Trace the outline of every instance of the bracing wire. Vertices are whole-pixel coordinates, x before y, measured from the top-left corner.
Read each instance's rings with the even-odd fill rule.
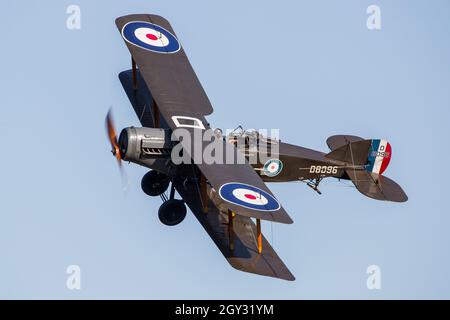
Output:
[[[274,241],[273,226],[273,221],[271,221],[271,245],[273,249],[274,247]]]
[[[352,166],[355,167],[353,155],[351,143],[349,143],[349,145],[351,156],[352,162]],[[355,184],[357,187],[358,183],[356,174],[356,170],[357,169],[353,168],[355,179]]]

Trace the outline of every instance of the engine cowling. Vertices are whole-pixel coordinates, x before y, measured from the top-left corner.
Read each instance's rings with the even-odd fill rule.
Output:
[[[170,153],[173,146],[171,139],[169,130],[158,128],[134,127],[123,128],[120,134],[118,142],[122,159],[126,161],[137,162],[151,158],[166,157],[170,157]]]

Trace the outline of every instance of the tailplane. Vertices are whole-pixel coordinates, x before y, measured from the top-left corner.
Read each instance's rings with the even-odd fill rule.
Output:
[[[330,149],[330,150],[334,150],[342,146],[349,144],[349,143],[363,140],[365,139],[357,136],[349,135],[335,135],[330,137],[329,137],[326,142]]]
[[[346,172],[349,177],[359,192],[360,192],[366,196],[377,200],[381,200],[397,202],[405,202],[409,199],[402,188],[394,181],[382,175],[361,170],[357,170],[347,169]]]

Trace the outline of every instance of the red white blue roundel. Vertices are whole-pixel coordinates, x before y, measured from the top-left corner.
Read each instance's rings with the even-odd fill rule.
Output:
[[[278,159],[269,159],[265,164],[263,168],[263,171],[266,176],[273,177],[277,176],[282,170],[283,168],[283,163]]]
[[[279,203],[273,196],[266,192],[256,187],[241,183],[237,183],[233,182],[222,185],[219,191],[221,198],[228,202],[244,207],[256,210],[265,211],[275,211],[281,208]]]
[[[143,49],[161,53],[175,53],[180,50],[181,47],[176,37],[171,33],[162,27],[158,25],[142,21],[133,21],[126,23],[122,30],[122,35],[125,40],[130,43]]]

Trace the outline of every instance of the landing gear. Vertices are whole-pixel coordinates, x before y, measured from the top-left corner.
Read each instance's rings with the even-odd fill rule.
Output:
[[[320,190],[318,188],[320,181],[321,183],[322,178],[320,177],[321,178],[312,179],[308,182],[306,184],[320,195],[322,194]]]
[[[173,199],[169,199],[161,205],[158,211],[158,215],[161,222],[165,225],[169,226],[173,226],[178,224],[182,222],[186,216],[186,207],[183,200]]]
[[[171,177],[153,170],[145,174],[141,182],[142,191],[150,196],[160,196],[163,202],[158,211],[158,217],[163,224],[169,226],[173,226],[182,222],[186,216],[186,207],[183,200],[179,200],[175,199],[175,188],[173,182],[171,183]],[[167,196],[166,192],[170,184],[171,184],[169,197]]]
[[[141,183],[142,190],[149,196],[159,196],[163,194],[169,187],[170,179],[167,175],[160,173],[154,170],[152,170],[143,176]]]
[[[158,215],[161,222],[165,225],[169,226],[173,226],[178,224],[182,222],[186,216],[186,211],[187,213],[186,207],[183,200],[174,199],[175,195],[175,188],[172,181],[169,199],[161,197],[164,202],[160,207],[158,211]]]

